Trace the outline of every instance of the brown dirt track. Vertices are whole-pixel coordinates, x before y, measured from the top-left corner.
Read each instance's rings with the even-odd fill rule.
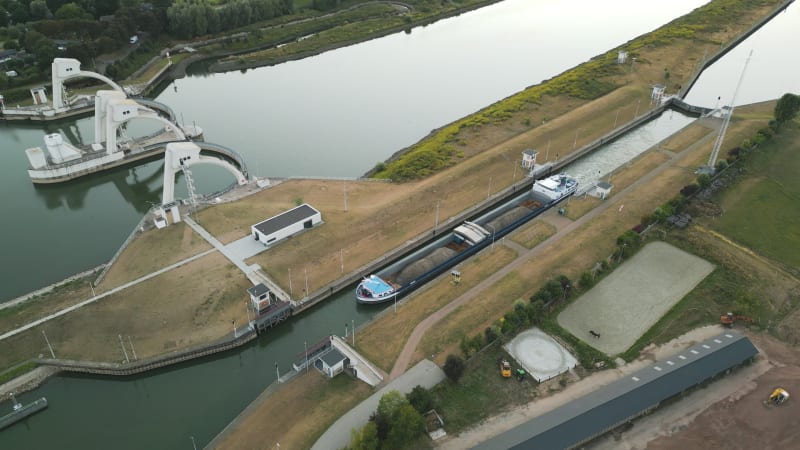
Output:
[[[647,444],[646,448],[655,450],[668,449],[718,448],[735,449],[787,449],[800,447],[800,401],[796,400],[800,392],[800,352],[768,337],[750,334],[750,337],[762,353],[766,354],[773,367],[755,380],[755,385],[742,386],[743,390],[750,389],[739,397],[732,396],[718,401],[694,419],[687,427],[669,436],[661,437]],[[767,407],[761,403],[777,385],[783,387],[793,395],[785,404],[778,407]]]

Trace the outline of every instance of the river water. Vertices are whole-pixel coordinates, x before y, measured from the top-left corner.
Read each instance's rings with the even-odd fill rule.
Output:
[[[703,2],[676,2],[684,8],[669,12],[659,9],[659,19],[652,19],[653,9],[642,2],[604,3],[602,8],[588,0],[569,2],[509,1],[422,28],[275,67],[179,80],[157,98],[171,105],[186,122],[194,121],[206,129],[206,139],[241,150],[253,171],[261,175],[356,176],[401,147],[409,145],[431,129],[565,69],[690,10]],[[350,293],[346,293],[279,327],[242,350],[142,376],[124,379],[56,377],[34,392],[22,395],[23,402],[45,395],[51,403],[50,409],[0,433],[0,448],[191,448],[190,435],[203,446],[275,378],[275,362],[283,373],[306,342],[313,343],[331,333],[343,334],[344,323],[362,323],[379,309],[356,306]],[[138,220],[143,209],[160,197],[159,162],[120,171],[54,189],[33,189],[25,177],[23,149],[40,143],[42,128],[4,124],[1,135],[3,183],[8,183],[3,195],[17,207],[18,221],[3,221],[3,240],[16,231],[23,243],[12,242],[14,257],[26,250],[41,252],[31,267],[38,269],[30,287],[15,286],[21,292],[80,270],[105,260]],[[541,33],[570,27],[571,19],[580,25],[564,36],[577,40],[556,56],[577,51],[574,62],[553,62],[540,56],[562,37]],[[369,81],[358,77],[361,70],[347,71],[348,66],[365,69],[374,66],[392,66],[397,71],[373,72],[373,82],[383,87],[379,94],[346,86]],[[91,133],[89,119],[56,125],[75,134]],[[40,220],[44,240],[24,240],[34,219]],[[512,44],[517,45],[507,61],[483,62]],[[496,92],[497,76],[520,72],[504,89]],[[229,181],[210,171],[204,190]],[[658,130],[684,126],[667,112],[660,120],[674,125],[658,125]],[[425,88],[440,79],[464,84],[450,92],[448,82],[430,91]],[[537,41],[541,50],[520,50],[521,41]],[[603,41],[608,33],[623,28],[627,31],[610,42]],[[351,91],[334,102],[327,99],[341,88]],[[463,41],[476,33],[482,37],[471,42],[476,48],[463,47]],[[336,76],[341,77],[326,90],[315,87]],[[502,40],[516,29],[518,42]],[[63,261],[63,274],[49,260]],[[96,259],[85,256],[89,241]],[[549,66],[547,74],[533,75],[542,66]],[[430,118],[430,110],[442,107],[438,116]],[[417,89],[427,94],[418,98],[410,97]],[[406,65],[394,66],[394,60],[404,58]],[[362,97],[372,97],[373,103],[361,104]],[[405,137],[397,135],[398,127],[407,130]],[[473,104],[460,97],[481,98]],[[239,109],[250,109],[253,115],[243,115]],[[58,233],[59,239],[46,240],[49,235]],[[462,110],[450,107],[463,101]],[[439,55],[426,52],[445,48]],[[401,100],[390,101],[396,91]],[[603,27],[586,29],[600,22]],[[277,90],[270,83],[282,83]],[[281,96],[291,90],[294,96]]]

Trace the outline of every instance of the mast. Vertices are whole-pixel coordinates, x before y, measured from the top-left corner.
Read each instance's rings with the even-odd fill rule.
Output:
[[[708,172],[712,174],[714,173],[717,159],[723,140],[735,108],[735,100],[744,77],[744,75],[752,55],[753,50],[751,50],[746,61],[737,84],[727,113],[724,117],[723,122],[708,161],[707,168]]]

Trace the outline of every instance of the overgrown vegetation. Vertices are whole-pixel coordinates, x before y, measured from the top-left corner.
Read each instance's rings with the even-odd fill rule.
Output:
[[[11,380],[36,368],[37,364],[31,361],[28,361],[4,371],[0,374],[0,385],[1,385]]]

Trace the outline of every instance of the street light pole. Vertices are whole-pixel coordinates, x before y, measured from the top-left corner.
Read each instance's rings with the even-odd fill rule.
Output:
[[[354,324],[354,319],[351,319],[352,329],[352,345],[354,349],[355,347],[355,338],[356,330]]]
[[[293,296],[292,280],[291,273],[291,268],[288,268],[289,280],[290,296]]]
[[[193,450],[197,450],[197,449],[194,437],[192,436],[190,436],[190,440],[191,440],[193,446]]]
[[[42,333],[46,342],[50,352],[53,359],[56,359],[53,349],[46,334],[44,330],[42,330]]]
[[[344,271],[343,254],[343,249],[340,249],[340,261],[341,273],[345,272]]]
[[[308,354],[307,345],[307,341],[304,341],[305,357],[305,364],[306,372],[308,372]]]
[[[495,232],[496,234],[495,226],[491,225],[492,224],[488,224],[486,225],[492,228],[492,237],[491,250],[493,251],[495,239]]]
[[[121,335],[122,334],[118,335],[119,339],[126,361],[126,363],[129,363],[130,361],[122,339]]]
[[[491,190],[492,178],[490,175],[489,179],[487,193],[487,198],[491,197],[490,196]]]
[[[132,342],[131,336],[129,335],[128,337],[129,343],[131,347],[132,352],[134,359],[134,360],[138,360],[138,356],[136,354],[134,346]]]
[[[440,200],[438,200],[436,206],[435,215],[434,234],[437,227],[438,227],[439,215]]]
[[[309,295],[308,287],[307,268],[304,267],[305,281],[305,297],[308,297]]]

